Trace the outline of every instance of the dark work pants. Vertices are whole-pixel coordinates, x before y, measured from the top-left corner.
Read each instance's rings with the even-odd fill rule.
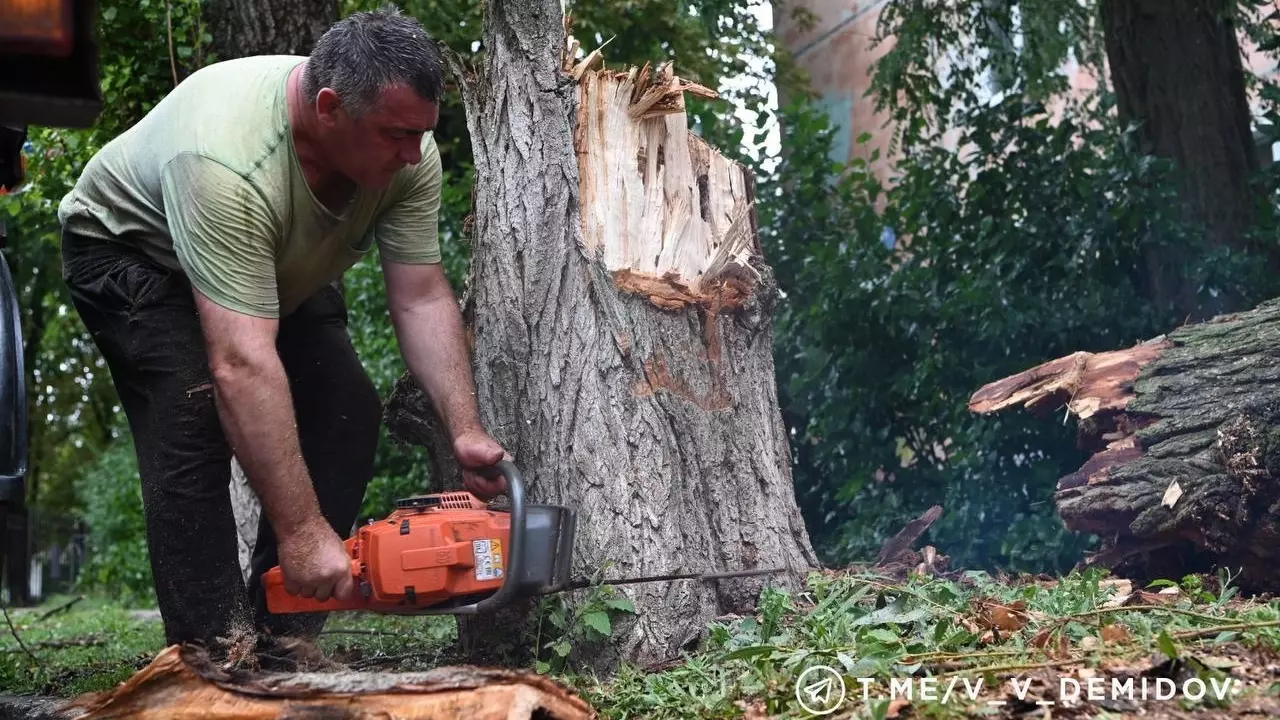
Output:
[[[273,635],[313,637],[324,624],[325,614],[271,615],[267,611],[259,577],[278,562],[275,537],[264,512],[261,517],[249,587],[242,580],[229,488],[232,453],[218,417],[207,355],[190,285],[184,276],[157,265],[131,247],[69,234],[63,236],[63,270],[74,305],[109,367],[134,439],[141,482],[150,559],[168,643],[194,642],[216,649],[215,639],[252,628]],[[380,399],[350,343],[344,299],[339,291],[328,286],[280,321],[277,346],[290,386],[301,447],[323,513],[340,537],[348,537],[372,474],[381,414]]]

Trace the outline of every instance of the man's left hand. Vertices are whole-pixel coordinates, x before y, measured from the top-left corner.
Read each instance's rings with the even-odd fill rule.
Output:
[[[464,488],[482,500],[487,501],[507,491],[506,478],[500,475],[492,478],[488,478],[476,473],[474,469],[492,466],[504,458],[511,460],[500,444],[482,430],[465,431],[453,440],[454,453],[462,470]]]

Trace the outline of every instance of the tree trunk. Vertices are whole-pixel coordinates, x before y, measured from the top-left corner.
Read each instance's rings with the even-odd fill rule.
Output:
[[[204,17],[214,37],[213,45],[218,61],[263,54],[286,54],[309,55],[314,44],[331,25],[339,19],[339,4],[337,0],[210,0],[204,6]],[[260,503],[237,461],[233,459],[230,492],[237,526],[241,568],[247,581],[253,551],[256,544]]]
[[[339,19],[339,3],[335,0],[208,0],[205,5],[204,14],[214,38],[213,47],[219,61],[248,56],[274,54],[309,55],[314,44],[329,27]]]
[[[450,58],[462,90],[476,165],[474,250],[465,309],[471,335],[482,420],[525,472],[532,501],[570,505],[579,511],[574,567],[582,575],[602,570],[610,577],[781,566],[795,574],[701,584],[686,581],[627,586],[638,615],[615,629],[615,645],[593,652],[589,662],[602,669],[622,659],[643,663],[667,661],[700,637],[707,621],[725,612],[747,612],[768,581],[795,587],[797,576],[818,563],[793,496],[788,442],[777,403],[772,354],[772,313],[777,291],[756,239],[751,176],[688,132],[683,92],[714,93],[675,79],[669,67],[618,73],[592,70],[599,53],[571,68],[560,4],[554,0],[524,3],[496,0],[486,7],[484,68],[476,76]],[[429,443],[422,415],[394,411],[426,406],[413,382],[404,381],[390,401],[387,426],[404,442]],[[511,640],[510,627],[459,618],[464,652]],[[431,447],[433,454],[449,455],[448,443]]]
[[[1274,569],[1280,557],[1280,375],[1280,301],[1271,301],[1245,313],[1218,317],[1125,350],[1099,354],[1077,353],[983,387],[971,398],[970,409],[983,414],[1019,405],[1043,413],[1059,413],[1064,406],[1079,417],[1080,448],[1093,454],[1080,470],[1060,479],[1055,495],[1060,514],[1068,528],[1100,535],[1103,549],[1088,561],[1143,580],[1173,578],[1221,565],[1242,573],[1238,581],[1244,588],[1276,590],[1280,585]]]
[[[1103,0],[1101,7],[1109,66],[1122,123],[1139,123],[1140,152],[1172,160],[1182,180],[1180,188],[1185,220],[1203,226],[1208,244],[1215,247],[1238,249],[1246,247],[1245,233],[1254,222],[1259,194],[1248,183],[1261,166],[1251,130],[1244,74],[1230,0]],[[1176,266],[1186,258],[1174,248],[1154,250],[1147,257],[1148,296],[1196,319],[1239,308],[1228,289],[1209,307],[1197,309],[1196,286]]]

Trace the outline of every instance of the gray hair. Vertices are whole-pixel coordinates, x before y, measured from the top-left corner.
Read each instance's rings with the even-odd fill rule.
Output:
[[[356,13],[334,24],[318,41],[309,59],[302,81],[302,89],[312,103],[321,89],[328,87],[336,92],[348,112],[357,117],[370,110],[385,87],[401,83],[408,85],[423,99],[438,103],[443,93],[444,79],[443,61],[433,40],[419,23],[392,5],[379,10]]]

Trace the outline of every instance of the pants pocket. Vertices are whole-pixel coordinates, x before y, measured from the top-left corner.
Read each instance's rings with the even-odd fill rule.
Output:
[[[158,299],[165,290],[172,287],[176,276],[172,271],[155,263],[138,251],[117,243],[70,236],[63,239],[63,278],[76,299],[107,311],[120,310],[135,311]]]

